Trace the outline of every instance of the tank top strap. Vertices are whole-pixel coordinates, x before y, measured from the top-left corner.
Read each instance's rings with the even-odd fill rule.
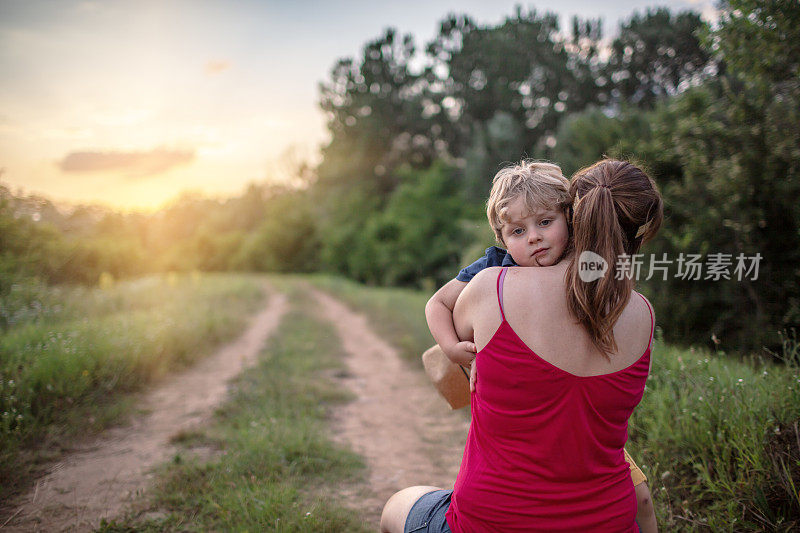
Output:
[[[498,276],[497,281],[497,292],[499,308],[501,313],[502,320],[505,321],[505,318],[503,304],[503,286],[508,267],[502,267],[501,271]]]
[[[647,306],[650,313],[651,319],[651,329],[650,340],[647,348],[651,348],[653,340],[655,323],[654,325],[654,312],[650,303],[641,293],[638,293],[643,300]]]

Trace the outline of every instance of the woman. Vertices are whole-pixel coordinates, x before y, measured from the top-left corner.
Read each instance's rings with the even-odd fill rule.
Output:
[[[473,364],[478,379],[471,399],[472,421],[459,473],[452,493],[432,487],[412,487],[398,492],[385,504],[380,527],[386,533],[410,531],[444,532],[503,531],[595,531],[636,532],[634,488],[623,455],[628,419],[641,398],[649,369],[654,318],[649,302],[633,290],[633,279],[616,268],[656,234],[662,221],[662,200],[653,182],[643,171],[628,162],[605,160],[578,172],[572,179],[574,252],[556,266],[541,268],[489,268],[474,278],[460,296],[453,314],[459,338],[473,338],[480,350]],[[585,252],[593,252],[604,259],[609,268],[599,280],[590,277]]]

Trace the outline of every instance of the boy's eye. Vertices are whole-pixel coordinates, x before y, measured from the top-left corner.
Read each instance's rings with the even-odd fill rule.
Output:
[[[553,221],[549,219],[545,219],[540,222],[541,225],[546,226],[551,225],[549,224]]]
[[[514,228],[516,229],[512,230],[512,235],[520,235],[522,234],[524,230],[521,228]]]

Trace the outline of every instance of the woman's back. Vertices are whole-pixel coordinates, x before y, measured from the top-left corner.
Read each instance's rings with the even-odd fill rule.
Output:
[[[566,260],[556,266],[543,268],[510,268],[504,281],[503,302],[506,318],[517,334],[539,357],[572,374],[583,376],[603,374],[616,371],[626,367],[640,357],[650,342],[651,315],[647,302],[633,292],[613,330],[619,349],[610,359],[605,358],[594,346],[584,327],[576,321],[567,308],[564,274],[568,263]],[[501,313],[497,301],[496,282],[500,267],[489,269],[470,284],[469,290],[475,292],[476,303],[470,306],[474,315],[475,330],[465,331],[459,316],[467,308],[466,298],[456,307],[454,314],[459,336],[472,335],[479,349],[486,345],[501,323]]]
[[[649,368],[649,348],[652,320],[647,302],[635,293],[624,309],[614,329],[619,350],[609,361],[599,354],[581,326],[568,313],[565,295],[564,268],[556,268],[510,269],[504,281],[499,269],[491,269],[471,282],[463,304],[475,314],[468,322],[476,324],[474,335],[480,350],[476,360],[478,380],[472,399],[472,424],[447,518],[454,532],[491,530],[512,531],[633,531],[636,508],[633,488],[622,450],[627,438],[627,420],[640,400]],[[456,325],[460,324],[459,313],[466,311],[456,308]]]

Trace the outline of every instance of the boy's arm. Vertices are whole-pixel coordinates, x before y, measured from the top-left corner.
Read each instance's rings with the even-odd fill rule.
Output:
[[[471,339],[467,341],[461,341],[457,335],[453,321],[453,309],[457,299],[468,283],[453,279],[442,287],[431,297],[426,306],[425,312],[430,331],[436,341],[450,360],[463,366],[469,366],[475,356],[476,348]]]

